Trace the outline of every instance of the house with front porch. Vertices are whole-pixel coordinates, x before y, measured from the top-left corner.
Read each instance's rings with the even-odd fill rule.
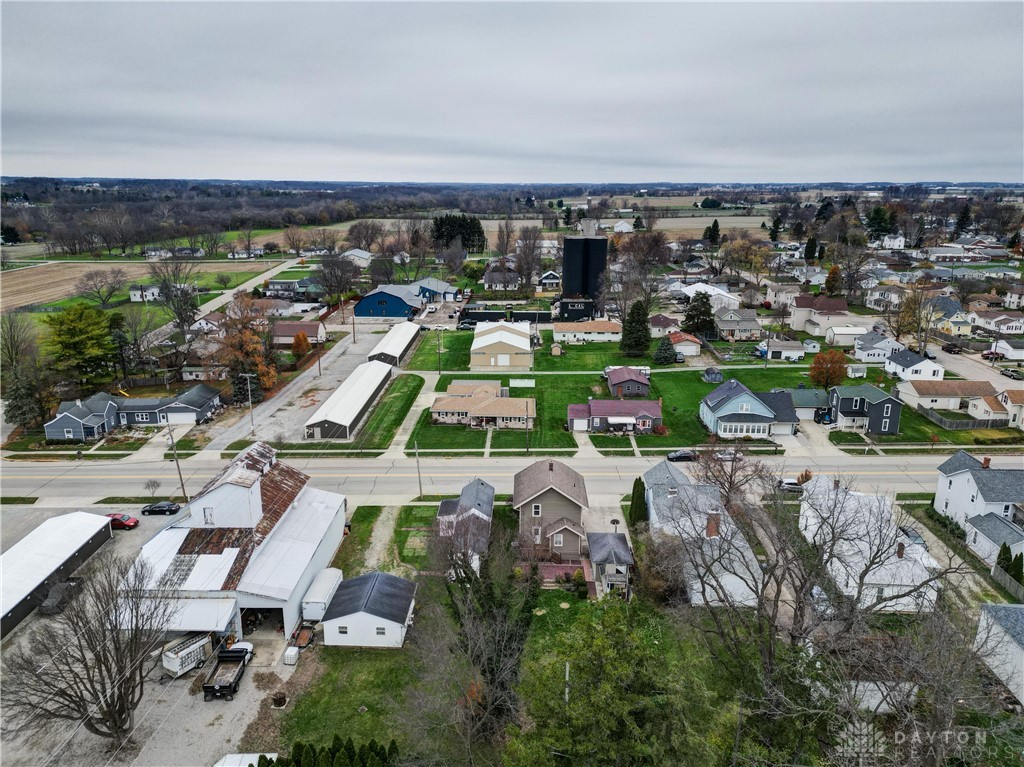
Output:
[[[868,384],[861,384],[852,386],[835,386],[829,389],[828,417],[830,423],[843,430],[853,430],[876,434],[898,434],[901,409],[901,402],[875,386]]]
[[[760,339],[761,327],[757,319],[756,309],[743,309],[727,307],[716,310],[714,314],[714,321],[718,336],[721,340],[734,341],[754,341]]]
[[[880,311],[894,310],[899,308],[903,301],[907,293],[906,289],[897,285],[879,284],[869,289],[865,296],[865,305],[873,309]]]
[[[735,379],[730,379],[719,386],[702,399],[699,408],[699,417],[710,433],[724,439],[734,439],[746,437],[767,438],[772,435],[787,434],[792,435],[799,420],[793,406],[791,396],[786,392],[754,392]]]
[[[948,335],[959,337],[969,336],[972,332],[973,328],[973,324],[967,312],[961,311],[956,311],[950,314],[942,316],[935,321],[935,326],[937,330]]]
[[[606,400],[592,399],[582,404],[570,404],[567,408],[567,423],[570,431],[596,433],[630,433],[639,434],[650,433],[663,424],[661,402],[650,400]]]
[[[583,522],[583,513],[589,506],[584,479],[580,474],[563,463],[550,459],[538,461],[514,475],[512,505],[519,518],[519,532],[522,542],[532,542],[534,556],[547,556],[559,561],[580,561],[589,554]]]
[[[501,386],[499,381],[456,380],[450,384],[445,394],[439,395],[429,409],[433,423],[466,425],[475,428],[520,429],[532,429],[536,418],[536,400],[532,398],[510,397],[508,389]]]

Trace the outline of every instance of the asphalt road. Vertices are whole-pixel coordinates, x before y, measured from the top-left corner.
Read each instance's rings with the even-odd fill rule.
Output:
[[[498,493],[511,493],[513,475],[532,461],[527,458],[421,458],[419,478],[415,459],[357,459],[333,458],[289,459],[285,462],[308,473],[316,486],[348,495],[352,503],[399,504],[419,494],[420,476],[424,494],[455,493],[472,477],[479,476],[494,484]],[[38,496],[36,508],[58,506],[73,508],[91,503],[103,497],[116,495],[145,496],[143,485],[150,477],[161,480],[163,493],[174,493],[179,485],[173,462],[137,463],[87,461],[78,463],[61,461],[37,463],[3,462],[0,466],[0,478],[5,496]],[[882,457],[877,455],[789,459],[765,455],[764,460],[784,474],[795,474],[808,467],[814,473],[841,473],[855,477],[862,488],[905,492],[934,490],[935,467],[949,456],[938,454]],[[656,462],[656,458],[614,458],[563,459],[586,478],[588,493],[594,497],[620,497],[630,491],[633,479]],[[198,457],[181,462],[189,495],[197,492],[227,462]],[[1020,457],[997,457],[992,460],[995,466],[1020,467]]]

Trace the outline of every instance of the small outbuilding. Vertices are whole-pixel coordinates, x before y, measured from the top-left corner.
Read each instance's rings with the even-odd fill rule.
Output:
[[[707,367],[702,376],[703,380],[708,383],[719,383],[723,382],[723,374],[717,367]]]
[[[338,587],[323,617],[324,643],[329,646],[401,648],[414,614],[416,583],[387,573],[371,572],[343,582]]]
[[[403,357],[412,346],[420,330],[420,326],[412,322],[401,322],[394,325],[367,356],[367,361],[380,361],[390,365],[398,365]]]

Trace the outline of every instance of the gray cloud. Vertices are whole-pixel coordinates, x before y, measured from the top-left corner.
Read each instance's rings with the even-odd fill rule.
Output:
[[[427,4],[289,3],[6,3],[3,18],[3,165],[5,174],[454,181],[607,181],[1024,180],[1024,6],[1018,3]]]

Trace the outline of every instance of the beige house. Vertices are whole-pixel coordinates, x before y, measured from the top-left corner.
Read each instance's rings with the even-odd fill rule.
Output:
[[[437,423],[458,424],[482,428],[487,427],[519,429],[533,429],[536,413],[536,402],[534,398],[513,398],[508,396],[507,389],[503,390],[499,381],[457,381],[450,384],[445,394],[438,397],[430,408],[432,420]]]
[[[535,463],[515,475],[512,505],[519,515],[519,532],[522,539],[532,541],[538,554],[549,556],[557,561],[569,561],[578,560],[589,554],[582,518],[583,510],[589,506],[584,480],[581,475],[561,462],[547,459]]]
[[[983,397],[974,397],[969,400],[967,410],[969,415],[974,418],[983,420],[1008,419],[1008,412],[1006,408],[996,396],[985,396]]]
[[[495,370],[523,371],[532,369],[533,357],[530,324],[526,322],[482,322],[477,325],[471,348],[470,370],[480,371]]]
[[[1001,392],[997,395],[997,399],[1007,411],[1009,419],[1009,426],[1019,429],[1024,430],[1024,390],[1020,389],[1008,389]]]
[[[916,409],[920,406],[940,410],[958,410],[967,406],[967,400],[976,397],[987,397],[996,395],[995,387],[987,381],[945,380],[913,380],[900,382],[895,388],[899,400],[909,407]]]

